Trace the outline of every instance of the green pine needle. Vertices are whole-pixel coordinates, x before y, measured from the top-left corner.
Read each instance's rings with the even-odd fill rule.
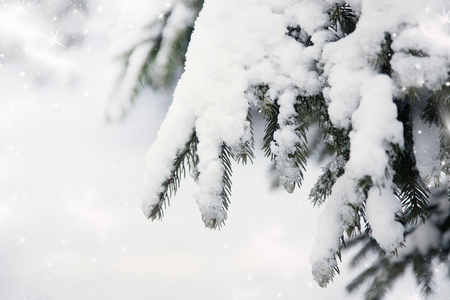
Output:
[[[198,159],[196,152],[197,152],[198,139],[195,130],[194,130],[190,136],[183,149],[178,152],[173,164],[170,176],[162,183],[163,191],[159,195],[159,201],[152,209],[148,217],[150,219],[161,219],[164,213],[163,211],[170,203],[170,198],[175,195],[178,188],[180,186],[181,178],[186,176],[186,169],[185,164],[187,163],[189,167],[189,170],[196,170]],[[198,178],[198,172],[193,175]]]
[[[355,30],[357,22],[358,22],[358,18],[351,8],[350,5],[344,2],[340,2],[335,4],[329,11],[329,14],[331,23],[330,28],[337,32],[341,32],[345,36],[351,33]]]
[[[232,170],[231,162],[230,158],[232,158],[232,152],[230,147],[223,142],[221,149],[221,153],[219,157],[221,159],[222,163],[223,174],[222,179],[222,193],[221,191],[222,205],[223,209],[228,210],[230,202],[231,191],[232,181],[231,182]],[[220,226],[223,224],[217,224]]]
[[[234,151],[232,157],[238,162],[236,163],[241,163],[246,166],[249,160],[252,164],[255,157],[254,152],[253,153],[255,142],[253,132],[253,124],[251,111],[250,107],[248,110],[246,119],[249,125],[249,131],[251,136],[250,140],[246,140],[246,141],[242,143],[240,148],[238,151]]]

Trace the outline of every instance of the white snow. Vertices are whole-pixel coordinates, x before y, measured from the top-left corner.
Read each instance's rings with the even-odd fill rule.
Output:
[[[387,253],[395,251],[401,244],[404,240],[403,236],[404,230],[403,226],[399,222],[395,221],[395,214],[400,212],[401,208],[401,203],[394,195],[393,191],[390,185],[386,185],[385,187],[372,187],[368,194],[366,202],[366,208],[367,218],[372,230],[371,235],[378,243],[383,250]]]
[[[92,1],[89,17],[93,21],[78,29],[89,30],[86,43],[76,48],[66,48],[68,54],[53,46],[48,53],[56,63],[62,58],[76,66],[76,80],[65,85],[64,75],[24,56],[12,61],[1,60],[0,73],[0,242],[0,299],[63,299],[67,300],[90,299],[100,300],[123,299],[143,300],[151,297],[158,300],[189,299],[206,299],[212,294],[216,300],[241,299],[269,300],[282,294],[285,299],[303,297],[324,300],[332,296],[347,297],[343,286],[349,278],[342,278],[342,282],[325,291],[311,285],[308,259],[313,233],[299,228],[306,228],[318,215],[307,202],[297,203],[297,197],[306,197],[308,182],[303,196],[270,191],[266,177],[269,161],[261,160],[254,165],[235,169],[233,191],[235,199],[227,226],[219,232],[205,231],[192,195],[197,186],[188,178],[167,211],[164,221],[151,224],[143,217],[139,205],[139,188],[145,152],[155,138],[157,130],[166,112],[171,97],[151,92],[143,92],[127,118],[119,123],[106,123],[95,110],[101,89],[108,89],[100,80],[102,67],[106,60],[106,37],[109,24],[117,18],[117,11],[110,12],[116,5],[124,15],[133,7],[143,12],[131,14],[148,20],[149,6],[165,5],[166,1]],[[38,15],[39,28],[50,29],[51,17]],[[45,74],[50,80],[34,82],[41,69],[49,70]],[[47,1],[25,2],[25,10],[32,15],[27,3],[44,5]],[[18,19],[16,25],[28,28],[27,22]],[[5,2],[0,2],[0,12],[3,16]],[[59,6],[70,1],[54,0]],[[14,5],[23,1],[5,0]],[[2,48],[0,54],[11,54]],[[2,32],[2,42],[8,42]],[[27,64],[26,74],[20,75]],[[259,187],[256,191],[248,186]],[[70,3],[85,3],[77,0]]]
[[[325,287],[333,279],[334,273],[333,268],[338,266],[335,255],[339,248],[339,240],[346,229],[354,223],[355,214],[354,210],[350,205],[357,207],[361,204],[362,198],[359,194],[354,181],[345,174],[339,177],[333,187],[331,196],[327,201],[318,221],[318,231],[314,247],[310,256],[310,260],[312,265],[312,272],[314,279],[318,282],[320,286]]]
[[[175,93],[175,100],[146,159],[148,165],[143,186],[144,212],[148,213],[163,180],[168,176],[173,158],[195,128],[201,140],[199,146],[201,176],[196,197],[205,223],[226,218],[220,199],[222,168],[218,159],[221,144],[225,141],[235,150],[250,137],[246,113],[250,104],[258,105],[245,97],[248,87],[262,83],[270,85],[270,95],[280,103],[279,130],[275,135],[280,144],[273,148],[280,168],[287,171],[286,178],[298,177],[285,158],[299,138],[293,135],[293,94],[314,95],[327,85],[326,93],[334,125],[342,127],[352,126],[351,162],[336,183],[320,218],[316,245],[311,251],[317,212],[304,201],[310,182],[305,182],[303,190],[292,195],[269,191],[266,175],[267,162],[259,162],[242,170],[236,167],[228,225],[221,233],[204,231],[192,198],[196,185],[187,179],[167,212],[165,222],[149,225],[136,208],[138,178],[143,170],[142,157],[154,137],[165,110],[163,96],[146,92],[138,100],[136,113],[123,123],[106,126],[92,111],[100,89],[112,90],[98,79],[107,53],[103,38],[118,13],[127,15],[121,36],[110,50],[117,54],[145,36],[141,29],[166,9],[183,1],[89,1],[90,19],[105,18],[101,33],[94,23],[84,24],[84,15],[75,9],[63,16],[65,1],[23,1],[8,0],[0,2],[0,76],[2,84],[0,108],[0,237],[3,245],[0,252],[0,293],[4,299],[147,299],[150,294],[156,299],[204,299],[207,294],[219,299],[271,299],[275,297],[319,299],[360,299],[362,295],[348,296],[342,289],[348,278],[342,276],[325,291],[311,284],[307,256],[310,252],[314,276],[324,286],[332,276],[340,235],[354,220],[354,209],[365,200],[356,194],[358,176],[370,175],[387,188],[373,187],[367,200],[369,221],[375,238],[386,251],[393,250],[401,240],[402,228],[392,219],[399,206],[392,196],[389,181],[383,181],[389,143],[401,143],[392,100],[392,93],[402,96],[401,87],[424,85],[431,88],[442,84],[448,70],[450,24],[445,17],[450,8],[445,0],[378,1],[348,0],[358,14],[363,16],[357,32],[338,42],[329,44],[334,34],[324,29],[328,5],[337,1],[207,0],[189,51],[186,72]],[[432,159],[438,154],[436,128],[415,124],[416,155],[421,176],[435,176],[439,168]],[[393,47],[394,51],[425,50],[431,57],[410,57],[397,52],[392,59],[393,81],[374,73],[372,64],[386,29],[395,33]],[[425,252],[436,243],[437,232],[431,221],[408,237],[406,250]],[[128,97],[139,66],[149,48],[144,47],[134,54],[124,92],[114,94],[122,98]],[[298,25],[307,31],[315,45],[306,48],[285,35],[287,26]],[[64,42],[79,34],[86,35],[90,42],[67,46]],[[322,78],[317,78],[316,61],[326,69]],[[392,299],[406,297],[402,285]],[[188,21],[186,12],[180,8],[179,20]],[[448,211],[449,201],[442,201],[440,209]],[[75,77],[79,79],[70,86],[61,84]],[[115,76],[120,76],[120,67],[111,66]],[[448,299],[444,289],[435,299]],[[117,13],[106,15],[115,5],[120,8]],[[372,165],[368,156],[373,156],[378,165]],[[69,1],[80,5],[85,1]]]
[[[350,159],[347,164],[346,169],[350,176],[356,179],[362,178],[369,175],[375,184],[384,182],[386,169],[388,168],[388,156],[387,152],[390,147],[390,143],[403,147],[403,128],[402,123],[397,120],[397,108],[393,101],[391,79],[385,75],[377,75],[365,80],[361,86],[361,96],[359,106],[352,115],[352,124],[353,128],[350,134]]]
[[[348,36],[336,42],[325,45],[323,55],[329,87],[323,92],[329,103],[329,116],[336,127],[350,128],[350,159],[345,168],[346,172],[344,176],[356,181],[365,176],[370,176],[375,186],[370,190],[367,202],[368,223],[373,227],[373,236],[384,250],[388,252],[395,250],[403,240],[403,227],[394,220],[394,214],[400,210],[400,205],[392,194],[391,185],[385,174],[392,176],[388,156],[392,144],[403,145],[403,129],[401,123],[396,120],[398,110],[393,102],[393,93],[398,97],[397,89],[408,87],[423,87],[435,89],[444,83],[449,71],[448,54],[445,47],[448,43],[448,24],[442,21],[438,30],[436,26],[436,19],[429,16],[423,17],[428,7],[450,8],[444,1],[394,1],[351,1],[356,5],[361,4],[360,18],[355,31]],[[311,257],[315,279],[323,286],[332,278],[333,273],[323,269],[332,267],[337,263],[333,260],[339,238],[342,234],[347,220],[341,217],[348,202],[335,200],[345,198],[346,190],[334,188],[332,194],[326,205],[320,221],[316,248]],[[393,80],[383,75],[375,75],[374,64],[380,51],[385,32],[390,32],[394,39],[392,46],[395,51],[425,50],[431,57],[413,57],[397,51],[392,58]],[[415,149],[418,156],[418,166],[421,170],[421,174],[425,176],[439,169],[429,164],[431,160],[436,163],[436,134],[432,134],[426,139],[420,139]],[[432,9],[434,16],[442,16],[442,10]],[[377,186],[384,186],[382,194],[382,198],[377,190]],[[415,128],[414,137],[418,137],[418,132]],[[338,179],[337,185],[344,180]],[[428,133],[434,130],[423,130]],[[405,6],[412,9],[405,10]],[[426,35],[424,27],[428,29]],[[439,41],[436,36],[442,37]]]
[[[271,147],[272,153],[276,155],[275,161],[276,163],[276,167],[280,175],[280,181],[288,192],[293,192],[296,182],[300,182],[301,178],[301,174],[298,170],[293,161],[288,157],[289,153],[294,153],[296,149],[296,144],[303,144],[296,132],[296,124],[295,117],[296,113],[294,108],[295,98],[296,95],[293,92],[287,91],[280,96],[278,102],[280,108],[278,122],[280,127],[281,128],[274,133],[274,139],[276,143],[272,142]]]
[[[154,63],[147,72],[151,74],[153,80],[159,84],[166,74],[168,66],[172,63],[168,52],[173,47],[173,43],[184,30],[193,25],[196,15],[190,7],[190,1],[175,0],[164,3],[145,2],[138,5],[132,5],[126,9],[127,13],[119,14],[118,21],[113,24],[110,33],[110,42],[107,54],[111,62],[104,69],[103,79],[105,88],[104,93],[101,97],[105,108],[105,115],[108,119],[117,120],[123,117],[130,108],[139,88],[141,83],[137,80],[143,71],[143,67],[152,49],[156,48],[155,42],[161,37],[161,41]],[[131,54],[128,63],[124,63],[126,54]],[[170,19],[167,17],[171,11]]]

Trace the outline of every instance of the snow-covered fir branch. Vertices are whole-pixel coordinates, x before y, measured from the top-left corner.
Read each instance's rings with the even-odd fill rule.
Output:
[[[450,59],[450,4],[444,0],[408,0],[388,1],[350,0],[346,2],[329,0],[250,0],[206,0],[196,22],[186,56],[185,70],[175,89],[173,101],[155,142],[147,154],[147,166],[144,180],[143,209],[149,218],[162,215],[163,202],[176,190],[184,164],[193,164],[199,188],[196,197],[205,225],[210,228],[220,227],[226,219],[231,185],[231,169],[229,157],[252,156],[253,135],[250,112],[252,108],[261,113],[267,123],[264,144],[264,153],[274,161],[280,181],[289,193],[301,183],[308,156],[307,132],[311,123],[318,123],[331,158],[311,193],[312,203],[325,205],[319,225],[315,248],[311,257],[314,278],[322,286],[326,286],[339,269],[337,262],[344,233],[351,235],[361,231],[361,223],[365,225],[365,232],[385,254],[396,254],[400,246],[409,244],[404,238],[405,228],[427,218],[429,211],[428,203],[437,191],[432,185],[440,186],[440,191],[448,188],[449,153]],[[147,46],[136,66],[141,66],[154,46]],[[193,131],[196,137],[195,148],[191,144]],[[140,77],[135,73],[133,83]],[[164,61],[164,56],[155,61]]]

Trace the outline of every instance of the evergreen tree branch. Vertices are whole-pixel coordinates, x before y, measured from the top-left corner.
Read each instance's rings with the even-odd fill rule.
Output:
[[[202,212],[202,218],[204,222],[206,227],[212,229],[219,229],[225,224],[226,214],[230,204],[230,200],[232,185],[232,165],[231,160],[233,157],[232,149],[224,141],[220,147],[220,153],[219,158],[221,162],[222,167],[221,191],[218,196],[222,199],[221,207],[217,207],[205,205],[201,206],[200,209]],[[209,196],[214,198],[214,195]]]
[[[401,262],[396,262],[391,264],[390,268],[386,268],[388,263],[387,258],[384,258],[378,265],[377,270],[378,268],[379,275],[374,278],[369,287],[365,293],[365,300],[378,300],[383,298],[386,294],[392,287],[396,279],[397,279],[404,273],[406,265]]]
[[[346,36],[351,33],[356,29],[356,25],[358,21],[358,18],[351,8],[350,5],[343,1],[338,3],[337,3],[329,10],[329,14],[331,23],[329,27],[337,33],[342,33],[343,36]]]
[[[162,218],[164,213],[163,211],[170,203],[170,198],[175,195],[178,188],[180,186],[181,178],[186,176],[186,169],[185,164],[187,163],[190,171],[194,169],[194,178],[197,179],[198,175],[197,166],[198,162],[197,151],[198,139],[195,131],[193,131],[183,149],[179,151],[174,160],[170,176],[162,183],[163,191],[159,195],[159,202],[152,207],[148,217],[149,219],[153,220]]]
[[[426,100],[427,104],[422,114],[421,118],[424,122],[429,124],[430,126],[434,124],[439,127],[444,125],[450,111],[450,80],[438,90],[431,93],[430,97]]]
[[[345,162],[341,156],[337,156],[334,160],[330,161],[323,169],[322,173],[317,180],[310,192],[309,197],[310,201],[315,205],[322,205],[331,194],[332,190],[337,178],[344,174],[344,170]]]
[[[365,270],[350,282],[346,287],[347,291],[350,293],[354,292],[364,283],[372,277],[377,275],[378,269],[376,266],[371,266],[373,267],[370,267]]]
[[[240,146],[239,149],[233,149],[232,153],[232,157],[238,162],[236,163],[241,163],[245,166],[249,160],[252,164],[255,157],[253,152],[255,143],[253,132],[253,123],[251,109],[249,108],[248,110],[246,119],[248,124],[248,130],[251,137],[247,140],[243,141]]]
[[[276,98],[273,102],[268,96],[268,87],[262,85],[257,90],[255,96],[259,100],[260,114],[266,119],[265,134],[263,138],[263,145],[262,149],[266,157],[270,157],[275,163],[280,176],[283,177],[282,184],[288,192],[292,192],[297,184],[299,187],[303,178],[303,171],[305,170],[308,156],[307,139],[306,134],[309,127],[308,120],[309,113],[298,96],[294,105],[296,114],[294,118],[290,118],[286,124],[280,124],[279,116],[280,110],[280,106]],[[275,137],[276,133],[285,127],[294,127],[294,131],[299,140],[294,143],[292,150],[285,154],[285,149],[278,153],[273,153],[272,148],[280,146]],[[287,176],[283,171],[289,168],[293,169],[289,171]]]
[[[312,37],[304,30],[299,26],[301,25],[298,25],[294,27],[292,26],[288,26],[287,29],[286,35],[291,37],[295,39],[298,42],[302,44],[306,47],[309,47],[314,45],[314,44],[311,40]]]
[[[276,102],[270,103],[272,102],[268,102],[263,106],[262,115],[266,120],[265,130],[265,134],[263,138],[263,144],[262,149],[264,152],[265,157],[269,157],[272,161],[275,160],[275,156],[271,150],[271,144],[274,139],[274,133],[279,129],[278,118],[279,110],[279,106]]]
[[[392,37],[390,33],[389,32],[385,32],[385,37],[383,42],[381,45],[381,51],[378,53],[377,58],[374,64],[376,69],[378,69],[380,73],[388,75],[390,77],[392,77],[392,67],[390,62],[392,57],[394,53],[393,49],[391,47],[393,40],[392,42]]]
[[[417,255],[412,256],[412,268],[416,278],[418,286],[421,288],[420,293],[425,297],[432,295],[432,287],[431,287],[433,279],[432,261],[427,258],[427,256]]]
[[[428,216],[427,211],[429,192],[428,188],[423,181],[415,164],[410,155],[406,153],[400,153],[394,163],[395,176],[394,174],[394,181],[397,187],[395,190],[395,194],[401,201],[403,208],[403,214],[408,222],[413,224],[417,222],[419,217],[424,222]]]
[[[402,253],[394,260],[390,257],[385,255],[377,243],[366,233],[347,241],[347,247],[351,247],[360,246],[361,248],[355,255],[350,262],[351,266],[358,266],[370,253],[374,253],[376,258],[374,262],[356,277],[347,287],[348,292],[354,292],[365,282],[370,281],[369,287],[365,292],[366,299],[382,299],[392,287],[395,281],[399,279],[410,266],[421,290],[421,295],[425,298],[433,294],[433,276],[435,271],[433,265],[440,262],[444,267],[449,265],[448,269],[450,272],[450,267],[448,259],[449,255],[450,243],[443,238],[450,230],[450,213],[449,206],[441,206],[440,203],[443,200],[447,201],[449,196],[445,191],[444,187],[433,192],[428,207],[428,220],[426,224],[422,223],[411,224],[405,234],[406,244],[414,243],[408,247],[418,247],[419,249],[413,248]],[[428,248],[427,253],[423,253],[423,244],[415,244],[417,239],[422,233],[415,231],[421,226],[429,226],[431,231],[437,230],[441,236]],[[434,244],[437,240],[438,244]]]

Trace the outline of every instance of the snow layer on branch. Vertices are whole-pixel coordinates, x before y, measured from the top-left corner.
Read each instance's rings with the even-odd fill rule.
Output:
[[[217,223],[226,218],[225,211],[218,209],[223,205],[221,200],[223,170],[219,156],[224,142],[234,150],[240,149],[242,144],[251,139],[249,123],[246,119],[249,106],[245,93],[251,85],[265,84],[270,86],[270,93],[277,98],[287,90],[300,92],[306,95],[314,95],[320,91],[321,83],[316,73],[313,69],[312,58],[319,56],[327,36],[319,31],[323,29],[323,24],[317,22],[312,26],[308,23],[319,45],[305,51],[305,47],[286,34],[288,26],[299,22],[302,17],[310,15],[321,16],[321,20],[325,23],[326,15],[323,7],[307,0],[310,5],[298,13],[299,7],[291,1],[254,0],[250,1],[233,0],[206,1],[196,23],[186,57],[185,71],[176,87],[173,103],[163,124],[157,139],[147,154],[147,174],[145,178],[144,209],[146,213],[158,202],[161,184],[169,177],[173,159],[186,142],[190,132],[195,129],[199,142],[197,152],[199,159],[198,170],[200,191],[195,195],[206,224],[215,216]],[[280,120],[292,119],[294,97],[286,94],[287,100],[280,103]],[[293,137],[294,128],[285,121],[276,135],[290,144],[295,143],[299,137]]]
[[[126,111],[131,107],[132,103],[130,100],[135,93],[136,82],[139,82],[139,76],[142,70],[142,66],[145,62],[152,47],[152,44],[141,44],[135,48],[129,58],[128,65],[126,70],[122,70],[122,67],[118,64],[114,66],[114,64],[109,67],[110,74],[119,74],[123,72],[123,75],[117,75],[120,79],[120,84],[113,88],[112,98],[108,98],[109,103],[107,107],[107,117],[115,120],[121,118],[125,110]],[[109,79],[104,80],[111,80],[111,85],[117,84],[117,77],[114,76]]]
[[[391,31],[393,39],[392,48],[394,52],[391,62],[394,73],[393,76],[397,82],[397,87],[401,88],[406,87],[425,87],[430,89],[434,89],[443,84],[448,76],[449,68],[448,59],[450,56],[450,25],[447,12],[450,8],[449,2],[443,0],[425,1],[417,0],[415,1],[410,1],[407,5],[412,8],[397,15],[397,30]],[[411,56],[410,52],[417,53]]]
[[[152,208],[159,202],[159,195],[164,191],[162,183],[170,177],[173,161],[179,151],[183,149],[185,143],[191,134],[194,127],[195,119],[190,106],[185,103],[185,105],[179,105],[170,107],[165,120],[159,131],[156,139],[146,156],[146,171],[144,175],[144,181],[142,193],[143,211],[146,216],[149,216]]]
[[[401,208],[401,204],[397,198],[396,198],[390,185],[386,185],[385,187],[372,187],[369,192],[366,202],[366,208],[367,218],[372,230],[372,236],[378,243],[383,250],[388,253],[392,252],[400,246],[404,239],[403,235],[404,231],[404,227],[400,223],[395,220],[395,214],[400,212]]]
[[[387,152],[390,148],[390,143],[403,146],[403,128],[402,123],[397,120],[397,108],[393,101],[391,79],[385,75],[376,75],[364,81],[360,88],[361,94],[359,107],[355,110],[352,116],[352,123],[353,129],[350,134],[350,159],[347,165],[347,171],[353,178],[358,179],[369,175],[375,183],[382,183],[385,179],[385,172],[388,166],[388,156]]]
[[[319,30],[323,29],[325,24],[329,21],[328,15],[324,13],[325,7],[322,1],[307,0],[305,1],[297,1],[297,4],[293,4],[291,9],[287,12],[288,16],[292,16],[292,21],[294,25],[300,24],[301,28],[305,30],[311,36]]]
[[[171,3],[148,3],[140,1],[138,10],[132,8],[121,15],[122,17],[113,26],[110,33],[112,40],[108,48],[108,55],[111,62],[105,72],[103,79],[107,87],[102,96],[106,110],[105,114],[107,118],[114,120],[120,119],[131,106],[134,98],[143,82],[143,75],[151,76],[154,87],[164,86],[164,79],[170,71],[172,60],[176,59],[172,53],[174,47],[174,43],[185,30],[193,25],[196,14],[189,6],[189,1],[176,0]],[[152,52],[156,55],[154,62],[150,61]]]
[[[297,124],[296,117],[296,112],[294,106],[296,98],[296,94],[290,91],[281,95],[278,100],[280,107],[278,122],[280,129],[274,133],[274,141],[271,145],[271,150],[275,157],[276,167],[280,177],[280,181],[288,192],[292,193],[295,187],[296,182],[301,182],[302,178],[302,174],[299,169],[294,160],[289,157],[293,153],[296,151],[297,144],[303,145],[302,141],[296,131]]]
[[[396,29],[396,25],[390,14],[393,4],[389,1],[363,1],[363,8],[362,15],[354,32],[348,36],[334,43],[327,44],[324,49],[323,58],[326,63],[325,68],[325,72],[328,76],[328,81],[330,88],[326,94],[329,98],[329,112],[330,118],[334,125],[338,127],[346,127],[350,126],[352,114],[359,104],[360,96],[360,86],[365,80],[373,75],[373,67],[369,62],[374,60],[381,49],[381,44],[384,38],[384,33]]]
[[[316,246],[311,258],[315,280],[323,287],[332,279],[336,265],[335,254],[338,250],[338,242],[344,231],[353,222],[350,215],[344,216],[349,210],[348,203],[345,199],[349,191],[340,187],[344,181],[350,186],[355,187],[357,182],[365,176],[370,176],[375,186],[369,192],[367,203],[367,211],[368,221],[373,231],[373,236],[384,250],[388,252],[395,250],[403,240],[403,226],[395,221],[395,213],[401,209],[401,205],[393,195],[391,188],[391,182],[387,180],[385,174],[390,172],[388,153],[391,149],[391,144],[403,145],[403,127],[397,119],[397,109],[393,101],[393,94],[396,89],[409,86],[435,89],[445,83],[449,70],[449,39],[450,23],[446,14],[440,10],[446,6],[448,11],[448,1],[408,1],[404,0],[356,1],[349,3],[360,9],[360,19],[353,33],[334,43],[329,43],[323,48],[324,73],[328,78],[329,88],[324,91],[328,104],[330,118],[335,126],[350,129],[350,158],[345,168],[345,174],[337,180],[320,220]],[[435,174],[439,167],[435,165],[426,166],[431,160],[437,161],[438,149],[438,139],[435,133],[429,136],[435,141],[426,146],[427,140],[420,137],[420,130],[414,129],[414,139],[419,138],[416,147],[418,166],[423,177]],[[387,32],[393,37],[392,49],[395,53],[391,60],[394,82],[386,75],[376,75],[378,57]],[[379,190],[376,186],[386,186]]]
[[[334,268],[337,268],[337,262],[335,257],[336,253],[339,249],[339,240],[346,229],[354,223],[355,219],[355,214],[354,207],[358,207],[362,202],[362,197],[360,197],[355,181],[345,174],[339,177],[333,187],[331,196],[327,201],[323,211],[318,221],[318,232],[315,245],[310,258],[312,265],[312,273],[314,278],[320,286],[325,287],[334,276]]]

